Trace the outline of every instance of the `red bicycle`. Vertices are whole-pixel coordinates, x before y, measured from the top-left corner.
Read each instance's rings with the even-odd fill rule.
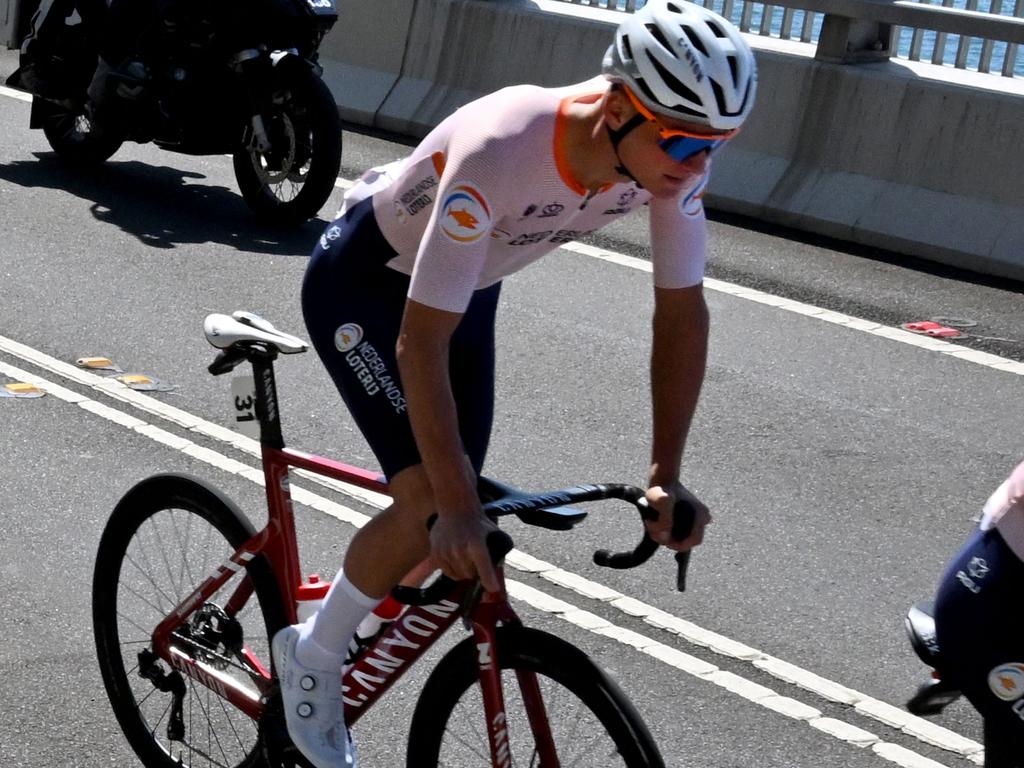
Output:
[[[178,474],[157,474],[138,483],[118,503],[101,536],[93,583],[93,621],[100,669],[114,713],[129,743],[145,766],[283,767],[308,765],[288,740],[267,639],[294,620],[302,580],[289,487],[289,468],[299,468],[385,494],[382,478],[365,470],[284,447],[273,368],[275,357],[304,351],[307,344],[250,312],[208,316],[205,327],[208,340],[221,351],[209,370],[217,376],[247,361],[253,365],[255,395],[235,401],[242,412],[259,420],[268,514],[267,523],[259,532],[231,500],[201,480]],[[441,576],[425,589],[396,589],[396,597],[411,606],[344,672],[346,720],[358,736],[358,721],[427,649],[461,617],[473,633],[443,656],[423,687],[410,726],[406,766],[626,766],[630,768],[660,768],[665,764],[644,722],[620,688],[582,652],[557,636],[523,626],[503,590],[487,594],[477,582],[454,582]],[[482,478],[480,488],[485,511],[492,516],[511,514],[542,529],[569,530],[587,515],[564,505],[609,498],[625,499],[650,518],[641,489],[619,484],[588,485],[531,495]],[[595,561],[613,568],[632,567],[648,559],[658,546],[646,536],[633,552],[595,552]],[[488,542],[497,564],[512,547],[512,540],[500,530]],[[676,511],[676,536],[683,537],[692,520],[684,509]]]

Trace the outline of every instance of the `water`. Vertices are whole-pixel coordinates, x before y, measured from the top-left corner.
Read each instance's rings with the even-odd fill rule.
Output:
[[[1013,17],[1015,0],[978,0],[976,11],[991,12],[994,4],[999,15]],[[994,45],[990,68],[990,72],[1001,73],[1007,50],[1007,44],[998,42]],[[898,57],[908,58],[914,29],[900,28],[897,49]],[[969,44],[966,69],[977,70],[983,41],[972,38]],[[949,65],[954,63],[960,37],[947,34],[942,62]],[[937,34],[932,31],[924,31],[921,51],[921,61],[931,61]],[[764,10],[764,4],[754,4],[752,11],[751,29],[759,29]],[[1015,76],[1024,77],[1024,46],[1019,46],[1014,70]],[[797,9],[794,13],[794,34],[798,35],[804,20],[805,12]],[[816,42],[820,32],[823,16],[818,14],[812,26],[811,40]],[[771,28],[772,36],[779,37],[781,23],[781,14],[776,12]],[[735,2],[731,21],[738,25],[743,8],[743,2]],[[721,0],[706,0],[707,5],[718,12],[722,6]],[[953,7],[962,9],[966,7],[967,0],[953,0]],[[1024,3],[1019,3],[1018,15],[1024,15]],[[617,0],[619,10],[625,8],[625,0]],[[638,9],[645,4],[645,0],[636,0]],[[940,5],[937,0],[933,4]]]

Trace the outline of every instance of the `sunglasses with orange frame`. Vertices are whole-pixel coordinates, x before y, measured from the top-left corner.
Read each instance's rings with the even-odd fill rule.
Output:
[[[713,152],[738,133],[739,129],[722,133],[704,134],[666,126],[648,109],[628,87],[622,86],[632,104],[642,116],[656,125],[660,134],[659,147],[677,162],[682,162],[696,154],[704,151]]]

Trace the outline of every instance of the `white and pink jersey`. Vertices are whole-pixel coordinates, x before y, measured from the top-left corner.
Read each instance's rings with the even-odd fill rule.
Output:
[[[633,182],[614,184],[590,193],[573,177],[566,162],[565,131],[568,107],[573,101],[599,99],[609,85],[602,77],[578,84],[554,89],[525,85],[508,87],[464,106],[434,129],[407,159],[367,172],[346,197],[347,206],[372,194],[376,220],[383,234],[398,255],[387,265],[411,277],[409,297],[432,307],[455,312],[465,311],[472,293],[516,272],[558,246],[584,236],[649,202],[654,285],[669,288],[694,286],[703,280],[707,228],[701,198],[708,177],[704,176],[674,199],[655,199]]]

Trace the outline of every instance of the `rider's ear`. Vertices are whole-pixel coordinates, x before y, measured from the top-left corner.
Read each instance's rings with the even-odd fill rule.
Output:
[[[632,117],[635,110],[624,90],[617,84],[612,84],[605,97],[603,105],[605,122],[614,130],[619,128]]]

